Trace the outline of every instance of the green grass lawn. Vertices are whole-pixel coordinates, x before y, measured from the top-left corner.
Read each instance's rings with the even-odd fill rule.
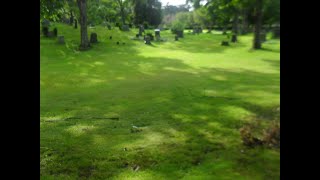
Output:
[[[79,30],[66,25],[56,24],[59,34],[65,36],[66,44],[61,46],[53,39],[40,37],[40,161],[41,179],[158,179],[170,180],[183,179],[228,179],[233,180],[250,179],[255,180],[264,179],[271,180],[280,178],[280,150],[260,147],[248,148],[242,145],[239,129],[248,122],[261,121],[265,126],[280,116],[276,110],[280,105],[280,40],[269,40],[263,44],[264,50],[251,50],[252,35],[238,36],[239,42],[228,47],[219,45],[225,37],[218,32],[193,35],[185,31],[185,37],[176,42],[170,31],[160,32],[166,42],[154,42],[150,47],[137,40],[129,40],[139,31],[124,32],[97,27],[88,32],[97,32],[99,43],[93,45],[89,51],[81,52],[76,50],[80,40]],[[132,126],[138,126],[141,132],[131,133]],[[109,40],[111,34],[113,39]],[[117,45],[118,40],[121,44]]]

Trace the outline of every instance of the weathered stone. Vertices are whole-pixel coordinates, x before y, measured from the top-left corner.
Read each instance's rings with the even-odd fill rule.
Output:
[[[148,34],[145,36],[150,37],[150,40],[153,41],[154,40],[154,36],[150,33],[146,33]]]
[[[176,34],[175,39],[175,41],[178,41],[179,38]]]
[[[260,36],[260,40],[263,42],[267,41],[266,40],[266,33],[261,33]]]
[[[183,38],[184,34],[183,36],[183,30],[178,30],[177,29],[176,34],[179,38]]]
[[[58,34],[57,28],[54,28],[53,33],[56,38]]]
[[[203,32],[201,27],[194,27],[193,30],[193,34],[198,34]]]
[[[159,36],[160,38],[160,29],[155,29],[155,36]]]
[[[54,31],[49,31],[47,35],[47,37],[56,37],[54,33]]]
[[[142,33],[144,33],[144,28],[141,24],[139,27],[139,36],[142,36]]]
[[[75,20],[74,28],[77,29],[77,20],[75,18],[74,22]]]
[[[43,27],[49,27],[50,25],[50,21],[46,19],[43,19],[42,24]]]
[[[127,25],[122,25],[121,30],[124,31],[129,31],[129,26]]]
[[[145,39],[145,44],[151,45],[151,40],[150,36],[146,36]]]
[[[280,38],[280,27],[275,27],[273,30],[273,38]]]
[[[42,28],[42,32],[44,36],[48,36],[49,30],[50,29],[46,26],[43,26]]]
[[[74,16],[72,14],[70,17],[70,24],[72,27],[74,20]]]
[[[90,38],[90,43],[97,43],[98,42],[97,38],[97,34],[95,33],[91,33]]]
[[[64,36],[58,36],[58,43],[60,44],[64,44],[65,43],[64,38]]]
[[[221,45],[224,46],[229,46],[229,42],[227,41],[222,41]]]
[[[237,43],[237,35],[233,34],[231,38],[231,42],[235,43],[236,41]]]

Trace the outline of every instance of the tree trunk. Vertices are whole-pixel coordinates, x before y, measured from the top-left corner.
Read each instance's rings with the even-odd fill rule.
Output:
[[[87,25],[87,12],[86,0],[77,0],[77,2],[80,12],[80,23],[81,29],[80,27],[81,39],[80,50],[85,50],[89,48],[90,47],[89,38],[88,40]]]
[[[239,14],[240,13],[236,12],[233,20],[233,33],[237,35],[238,33],[238,31],[239,27],[238,29],[239,19]]]
[[[74,16],[72,11],[70,11],[70,24],[72,27],[74,20]]]
[[[122,0],[117,0],[118,3],[120,8],[120,12],[122,23],[122,25],[125,25],[124,8],[124,5]]]
[[[227,24],[223,25],[223,33],[221,34],[226,35],[227,33],[227,25],[225,25]]]
[[[124,10],[122,6],[121,11],[121,15],[122,21],[122,25],[125,25]]]
[[[245,34],[248,32],[248,22],[247,17],[248,19],[247,14],[247,10],[244,9],[243,12],[243,13],[242,17],[243,15],[242,20],[242,31],[241,29],[242,32],[240,33]]]
[[[263,0],[256,0],[256,7],[255,20],[254,37],[253,48],[256,49],[261,49],[261,41],[260,36],[262,24],[262,6]]]

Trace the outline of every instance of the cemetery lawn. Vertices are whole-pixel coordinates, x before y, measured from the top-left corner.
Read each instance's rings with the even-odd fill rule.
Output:
[[[80,40],[80,30],[66,25],[56,24],[59,35],[64,35],[66,44],[61,46],[53,39],[40,36],[40,179],[135,179],[139,180],[150,179],[162,180],[191,179],[230,179],[245,180],[280,179],[280,150],[262,147],[248,148],[242,144],[239,129],[245,124],[251,122],[259,122],[264,128],[274,121],[279,121],[280,91],[280,40],[270,39],[263,44],[264,50],[251,50],[252,34],[238,37],[239,42],[226,47],[219,44],[226,37],[215,31],[210,34],[191,35],[185,30],[185,37],[176,41],[170,31],[161,32],[161,36],[167,40],[163,42],[152,42],[151,47],[138,40],[129,40],[139,31],[121,32],[117,29],[109,30],[100,26],[88,31],[98,33],[99,44],[93,44],[89,51],[81,52],[76,50]],[[115,44],[120,40],[120,45]],[[108,39],[111,34],[112,40]]]

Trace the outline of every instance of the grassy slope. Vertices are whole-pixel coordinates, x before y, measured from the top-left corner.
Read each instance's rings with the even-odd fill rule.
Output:
[[[186,34],[184,39],[175,42],[171,32],[162,32],[162,37],[167,38],[167,42],[153,43],[152,47],[130,39],[136,31],[127,32],[111,31],[99,27],[89,32],[97,32],[100,43],[93,46],[92,50],[85,52],[79,52],[73,49],[79,44],[79,31],[69,26],[57,24],[59,34],[64,34],[67,45],[58,45],[55,40],[42,38],[40,42],[41,62],[40,77],[41,93],[40,109],[41,157],[41,179],[152,179],[279,179],[280,169],[279,151],[259,148],[255,149],[247,149],[242,146],[238,128],[257,117],[268,123],[275,115],[274,109],[279,106],[280,78],[279,68],[280,64],[280,40],[270,40],[264,44],[265,50],[255,51],[250,50],[252,38],[248,36],[239,36],[239,43],[226,47],[219,46],[223,36],[217,33],[196,35]],[[131,125],[142,127],[143,131],[138,133],[130,133]],[[98,118],[119,116],[120,120],[100,119]],[[132,166],[140,166],[138,171],[132,171]],[[118,40],[127,44],[115,45]],[[69,117],[82,118],[64,120]],[[113,40],[109,40],[109,35],[113,35]]]

